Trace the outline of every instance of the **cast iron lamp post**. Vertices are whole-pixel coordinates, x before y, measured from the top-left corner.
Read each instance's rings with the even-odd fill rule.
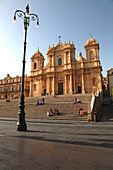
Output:
[[[16,22],[16,15],[21,18],[23,19],[24,23],[25,36],[24,47],[23,61],[22,76],[22,82],[21,95],[20,100],[19,111],[18,116],[19,114],[19,119],[17,125],[17,131],[27,131],[27,125],[25,119],[25,114],[24,110],[25,106],[24,101],[24,85],[25,69],[25,60],[26,50],[26,46],[27,42],[26,44],[27,34],[27,29],[29,26],[30,21],[34,21],[37,20],[37,24],[36,25],[38,28],[39,24],[39,20],[38,15],[31,13],[30,15],[29,10],[29,5],[27,5],[26,8],[26,12],[24,12],[21,10],[17,10],[15,11],[13,21]]]

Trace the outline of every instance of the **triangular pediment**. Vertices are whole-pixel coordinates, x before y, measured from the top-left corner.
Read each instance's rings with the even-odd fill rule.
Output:
[[[38,52],[37,50],[31,58],[32,59],[39,58],[43,58],[45,61],[44,57],[40,51],[38,49]]]
[[[55,46],[55,51],[62,51],[63,49],[63,45],[61,44],[57,44],[56,48]]]
[[[64,45],[60,43],[56,45],[58,46],[54,47],[54,46],[50,48],[49,46],[48,52],[50,53],[54,52],[61,51],[64,49],[63,46]],[[48,53],[47,52],[47,54],[48,54]]]
[[[97,41],[90,36],[90,39],[85,43],[86,47],[88,45],[93,45],[97,43]]]

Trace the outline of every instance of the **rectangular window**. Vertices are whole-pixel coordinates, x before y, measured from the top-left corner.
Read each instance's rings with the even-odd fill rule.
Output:
[[[96,86],[96,78],[93,78],[93,86]]]
[[[6,87],[6,93],[8,91],[8,87]]]
[[[0,89],[0,92],[2,92],[2,86]]]
[[[21,85],[19,85],[19,91],[21,91]]]
[[[8,79],[7,82],[8,84]]]
[[[12,93],[14,90],[14,86],[12,86]]]
[[[62,58],[58,58],[58,66],[62,65]]]

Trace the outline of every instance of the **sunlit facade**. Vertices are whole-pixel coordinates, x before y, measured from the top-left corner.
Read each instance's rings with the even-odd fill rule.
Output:
[[[100,63],[99,54],[99,43],[94,39],[90,36],[90,39],[86,42],[84,47],[86,52],[86,58],[83,57],[81,52],[80,51],[77,58],[75,58],[75,53],[76,49],[74,44],[69,41],[67,44],[65,41],[63,45],[59,40],[59,43],[55,46],[51,47],[49,46],[47,53],[47,64],[44,68],[44,57],[39,50],[31,57],[31,66],[30,87],[30,96],[52,95],[70,94],[83,93],[90,93],[93,91],[98,91],[102,92],[102,74],[101,76],[102,67]]]
[[[3,78],[5,79],[0,80],[0,99],[7,99],[20,97],[21,91],[22,77],[18,76],[14,77],[12,77],[8,74],[7,73],[7,77]],[[29,80],[29,76],[28,78],[26,74],[25,77],[25,87],[24,94],[25,96],[29,96],[29,84],[30,86]]]
[[[110,96],[113,101],[113,68],[111,68],[111,69],[107,71],[108,83],[109,96]]]

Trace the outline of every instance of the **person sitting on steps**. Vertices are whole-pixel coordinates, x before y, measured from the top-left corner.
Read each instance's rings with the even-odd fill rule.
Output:
[[[39,99],[36,104],[36,106],[39,105]]]
[[[78,97],[77,99],[77,103],[81,103],[80,99]]]
[[[83,116],[84,114],[83,109],[82,108],[78,108],[77,115],[78,116]]]
[[[75,97],[74,102],[75,103],[77,103],[77,99]]]
[[[59,113],[58,109],[55,108],[53,112],[53,114],[58,115],[59,115]]]

